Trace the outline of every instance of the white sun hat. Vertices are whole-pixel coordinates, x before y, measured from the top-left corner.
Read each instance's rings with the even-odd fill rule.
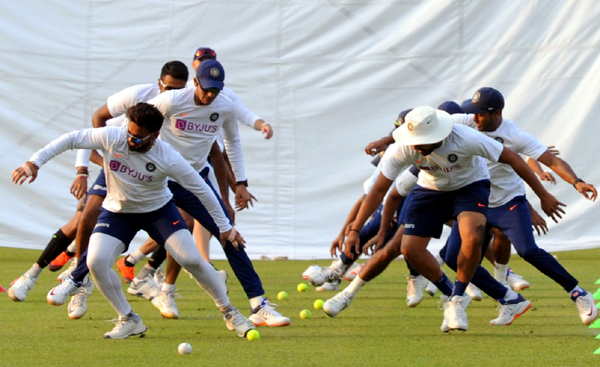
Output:
[[[447,112],[428,106],[422,106],[413,109],[405,118],[405,123],[393,132],[393,137],[396,142],[403,145],[419,145],[434,144],[439,142],[446,138],[452,130],[453,125],[453,121],[451,117]]]

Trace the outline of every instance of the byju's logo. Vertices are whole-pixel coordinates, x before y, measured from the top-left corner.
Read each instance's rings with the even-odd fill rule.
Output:
[[[121,163],[117,161],[111,160],[109,164],[111,172],[112,171],[118,171],[121,165]]]
[[[180,130],[186,130],[186,129],[188,122],[185,120],[177,119],[176,122],[175,127]]]

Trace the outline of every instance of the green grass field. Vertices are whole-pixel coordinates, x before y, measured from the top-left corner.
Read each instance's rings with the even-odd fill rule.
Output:
[[[600,366],[600,355],[593,354],[600,346],[600,339],[594,339],[600,330],[586,327],[581,323],[574,304],[560,287],[519,258],[513,257],[511,266],[531,283],[531,287],[521,293],[533,303],[533,307],[509,327],[490,327],[489,320],[497,317],[496,304],[488,296],[481,302],[473,302],[468,310],[470,327],[468,331],[445,334],[439,331],[443,316],[437,305],[439,297],[426,297],[416,309],[406,307],[406,266],[403,260],[393,262],[386,272],[365,287],[349,308],[333,319],[311,307],[316,298],[327,299],[336,292],[316,292],[311,285],[305,293],[298,293],[295,286],[302,281],[301,274],[313,261],[256,261],[255,266],[262,279],[268,296],[279,305],[278,310],[292,319],[292,325],[284,328],[259,327],[261,339],[249,341],[227,330],[219,312],[206,294],[184,273],[177,284],[182,298],[177,300],[182,317],[178,320],[164,320],[150,302],[127,295],[134,309],[140,314],[148,328],[145,338],[134,337],[124,340],[103,340],[102,335],[114,325],[105,321],[117,316],[97,289],[90,298],[87,314],[81,320],[69,320],[66,305],[59,307],[49,305],[44,297],[56,283],[56,274],[45,270],[24,303],[15,303],[5,293],[0,299],[0,326],[3,330],[0,340],[0,366],[7,366],[207,366],[534,366]],[[600,249],[557,253],[558,259],[588,291],[595,292],[600,286],[593,283],[600,277]],[[0,284],[8,289],[9,283],[29,268],[41,251],[0,248]],[[230,276],[229,286],[232,302],[248,317],[249,305],[238,282]],[[191,355],[178,355],[177,348],[181,342],[188,342],[195,348]],[[291,295],[287,301],[275,301],[276,294],[283,289]],[[304,320],[298,316],[304,307],[313,310],[312,318]],[[226,262],[216,261],[214,265],[232,272]],[[326,260],[316,262],[322,266],[329,264]]]

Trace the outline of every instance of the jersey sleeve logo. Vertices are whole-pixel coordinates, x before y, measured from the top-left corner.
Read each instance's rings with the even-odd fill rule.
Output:
[[[219,114],[215,112],[216,113],[211,114],[210,117],[210,121],[213,122],[217,121],[219,117]]]
[[[452,153],[453,154],[449,154],[447,158],[449,162],[453,163],[457,161],[458,160],[458,156],[456,154]]]
[[[146,165],[146,169],[148,172],[152,172],[155,171],[156,167],[155,164],[151,163],[147,163]]]
[[[503,138],[500,137],[496,137],[495,140],[502,144],[504,144],[504,142]]]
[[[414,128],[412,123],[410,121],[407,125],[407,129],[410,131],[412,131]]]

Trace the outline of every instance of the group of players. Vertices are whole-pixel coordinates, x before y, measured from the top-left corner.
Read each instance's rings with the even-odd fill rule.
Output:
[[[511,272],[508,265],[511,242],[518,254],[544,274],[563,287],[575,304],[582,322],[589,326],[599,315],[592,295],[579,286],[577,280],[561,266],[559,262],[535,243],[532,227],[545,233],[547,229],[546,223],[529,204],[525,196],[524,179],[540,199],[543,211],[555,221],[561,216],[563,204],[545,190],[530,167],[515,152],[528,157],[528,163],[546,180],[553,180],[553,176],[542,171],[536,161],[543,163],[588,199],[595,201],[597,193],[593,185],[586,183],[576,175],[568,164],[558,157],[556,151],[545,146],[502,115],[505,100],[500,92],[492,88],[482,88],[460,106],[453,102],[446,102],[437,109],[425,106],[402,112],[396,122],[397,127],[390,138],[386,137],[367,146],[367,153],[373,154],[389,145],[370,180],[365,183],[365,194],[352,209],[339,237],[332,243],[331,254],[343,249],[340,259],[327,268],[310,271],[306,277],[316,286],[337,289],[340,277],[351,267],[361,253],[373,255],[360,269],[349,286],[325,302],[323,310],[333,318],[346,308],[364,285],[385,270],[392,260],[403,254],[409,268],[407,306],[415,307],[422,300],[424,288],[431,296],[439,289],[442,293],[444,316],[441,328],[443,332],[468,329],[467,309],[472,299],[481,300],[480,289],[500,303],[499,316],[490,321],[490,325],[509,325],[531,307],[531,302],[512,290],[507,278],[512,277],[512,287],[518,290],[528,287],[528,283]],[[440,238],[444,223],[452,227],[449,238],[437,259],[426,248],[431,237]],[[480,264],[485,252],[495,266],[495,277],[491,276]],[[457,273],[454,285],[440,269],[444,262]]]
[[[257,325],[288,326],[291,319],[280,314],[264,295],[261,281],[244,249],[245,240],[233,225],[235,212],[229,203],[228,189],[234,190],[236,210],[247,208],[254,198],[248,191],[237,120],[272,137],[272,127],[243,105],[235,93],[224,86],[225,71],[211,48],[198,48],[192,61],[196,76],[189,83],[187,66],[177,60],[165,64],[157,84],[135,85],[111,96],[93,116],[93,127],[63,135],[40,150],[13,172],[13,183],[32,182],[43,164],[68,149],[78,149],[77,176],[70,191],[81,200],[76,215],[55,233],[37,262],[10,286],[9,297],[22,302],[44,268],[58,269],[73,255],[78,259],[46,297],[52,305],[62,305],[72,295],[67,312],[72,319],[82,318],[87,309],[87,299],[96,285],[118,314],[116,326],[103,337],[119,339],[144,333],[147,328],[128,302],[112,266],[141,228],[151,236],[147,243],[116,263],[123,277],[131,282],[127,292],[148,299],[166,318],[180,317],[175,301],[175,281],[183,266],[219,307],[228,328],[242,338]],[[494,88],[482,88],[461,106],[447,102],[437,109],[424,106],[401,112],[392,135],[366,147],[370,155],[385,151],[362,196],[352,210],[338,238],[332,244],[331,254],[341,251],[340,259],[327,268],[311,270],[306,277],[321,290],[337,290],[341,276],[349,271],[362,252],[373,256],[353,273],[357,274],[348,287],[324,303],[324,311],[333,318],[349,305],[360,289],[402,253],[410,270],[407,306],[415,306],[422,300],[424,287],[432,296],[439,288],[444,302],[444,317],[441,330],[468,329],[466,310],[472,299],[481,299],[479,288],[500,303],[500,314],[490,325],[508,325],[531,307],[531,303],[508,286],[510,246],[512,242],[519,255],[564,288],[575,303],[583,323],[588,325],[599,316],[593,298],[553,257],[535,244],[532,228],[546,232],[546,223],[526,201],[523,179],[540,199],[543,211],[555,221],[564,213],[558,200],[544,189],[534,172],[517,153],[529,156],[530,165],[540,174],[536,161],[542,162],[591,201],[597,198],[596,188],[577,177],[569,165],[510,120],[503,118],[504,97]],[[251,313],[248,319],[229,302],[226,273],[211,266],[207,248],[210,235],[220,239],[229,262],[250,301]],[[444,224],[452,227],[451,235],[437,260],[426,248],[431,237],[440,238]],[[90,160],[105,167],[88,192],[87,188],[88,164]],[[487,252],[496,269],[494,278],[480,264],[488,244],[492,244]],[[153,256],[135,277],[133,266],[151,252]],[[443,261],[457,273],[454,284],[440,268]],[[161,264],[168,258],[167,275],[161,278]],[[74,239],[77,248],[68,247]]]

